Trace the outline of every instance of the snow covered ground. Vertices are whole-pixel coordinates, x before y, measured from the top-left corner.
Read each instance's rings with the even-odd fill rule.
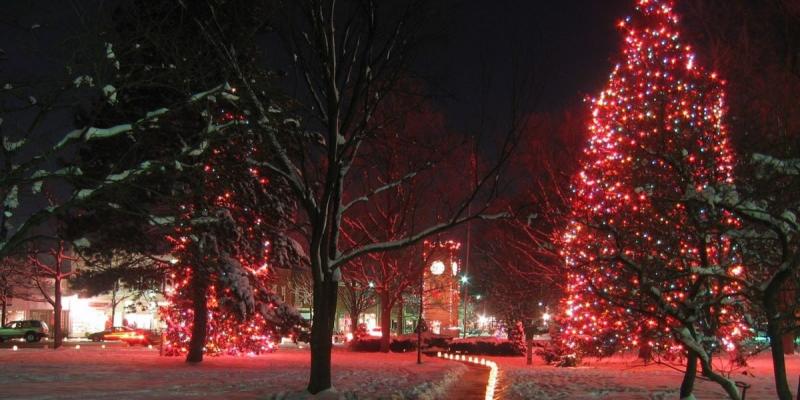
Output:
[[[645,399],[677,399],[682,374],[663,365],[652,365],[645,366],[634,358],[628,357],[616,357],[608,359],[589,361],[576,368],[560,368],[544,365],[540,359],[534,358],[534,366],[526,366],[524,357],[494,357],[500,368],[500,390],[506,399],[538,399],[542,400],[559,399],[607,399],[622,400]],[[749,366],[732,374],[733,379],[749,383],[752,387],[747,392],[747,400],[775,399],[771,361],[767,354],[762,354],[749,361]],[[694,396],[699,400],[707,399],[712,400],[728,398],[716,383],[698,379]],[[787,371],[793,392],[797,387],[800,370],[800,355],[792,355],[787,357]]]
[[[187,365],[180,357],[158,357],[157,350],[137,347],[130,348],[111,346],[104,348],[84,345],[79,351],[72,346],[55,351],[43,349],[0,349],[0,399],[159,399],[192,398],[215,399],[296,399],[309,398],[303,392],[307,382],[310,354],[308,349],[284,349],[272,354],[250,357],[208,357],[201,365]],[[415,354],[352,353],[338,349],[333,354],[333,383],[340,396],[321,396],[325,398],[372,398],[413,399],[444,398],[443,381],[455,382],[466,368],[462,364],[426,357],[421,366],[416,365]]]

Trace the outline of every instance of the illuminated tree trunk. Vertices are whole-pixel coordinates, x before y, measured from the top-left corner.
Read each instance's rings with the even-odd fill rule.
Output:
[[[696,379],[698,354],[690,349],[687,353],[687,365],[680,388],[680,399],[687,399],[693,394],[694,384]]]
[[[701,366],[703,376],[712,381],[720,385],[726,392],[730,399],[735,400],[741,400],[741,395],[733,380],[724,377],[714,372],[710,355],[709,358],[705,360],[702,358],[699,359]]]
[[[350,332],[353,333],[356,331],[358,325],[358,321],[360,314],[357,312],[351,312],[350,315],[350,321],[351,319],[350,328]]]
[[[652,347],[650,341],[650,337],[648,328],[643,328],[640,337],[640,344],[639,348],[638,357],[643,360],[647,365],[652,359]]]
[[[207,295],[208,283],[208,278],[201,268],[196,268],[191,278],[191,287],[193,310],[193,316],[192,335],[189,343],[189,347],[186,362],[191,363],[200,363],[203,359],[203,349],[206,343],[208,319]]]

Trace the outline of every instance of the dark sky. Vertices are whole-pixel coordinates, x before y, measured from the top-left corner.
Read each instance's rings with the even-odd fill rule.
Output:
[[[533,100],[526,105],[527,111],[553,111],[578,102],[584,95],[596,93],[604,82],[611,66],[611,59],[619,48],[620,36],[614,26],[616,21],[632,11],[633,0],[447,0],[446,12],[435,24],[441,24],[442,39],[435,42],[418,57],[416,67],[437,90],[449,96],[443,103],[448,119],[456,126],[467,129],[477,110],[486,102],[489,113],[499,115],[507,112],[510,95],[512,57],[519,57],[520,70],[533,75],[534,81],[525,91]],[[64,41],[75,29],[80,30],[80,21],[75,17],[71,2],[60,0],[32,0],[28,1],[5,1],[0,7],[0,48],[5,50],[10,59],[0,62],[0,80],[5,80],[21,71],[46,73],[48,69],[58,68],[59,63],[52,57],[64,50]],[[17,54],[17,50],[38,48],[43,52]],[[92,2],[76,2],[85,8]]]
[[[533,85],[528,91],[533,102],[528,105],[529,111],[554,111],[568,105],[575,105],[587,94],[593,94],[599,90],[609,74],[621,41],[620,34],[614,26],[617,21],[632,11],[633,0],[506,0],[486,1],[468,0],[455,3],[450,14],[447,38],[442,45],[434,47],[430,58],[421,60],[421,63],[431,62],[434,70],[441,68],[436,81],[455,97],[447,107],[450,119],[468,118],[478,105],[488,76],[491,83],[489,101],[496,114],[507,112],[512,81],[512,57],[519,57],[520,70],[533,73]]]

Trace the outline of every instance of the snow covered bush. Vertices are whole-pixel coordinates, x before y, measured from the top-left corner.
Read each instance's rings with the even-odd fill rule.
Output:
[[[505,339],[500,339],[492,337],[475,337],[477,338],[453,339],[449,346],[449,351],[455,353],[459,353],[481,355],[514,356],[523,355],[525,351],[524,347],[521,349],[512,341]]]

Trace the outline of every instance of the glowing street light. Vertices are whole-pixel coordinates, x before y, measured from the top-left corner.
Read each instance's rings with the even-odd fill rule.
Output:
[[[542,320],[546,322],[550,320],[551,317],[549,313],[545,312],[542,316]]]

